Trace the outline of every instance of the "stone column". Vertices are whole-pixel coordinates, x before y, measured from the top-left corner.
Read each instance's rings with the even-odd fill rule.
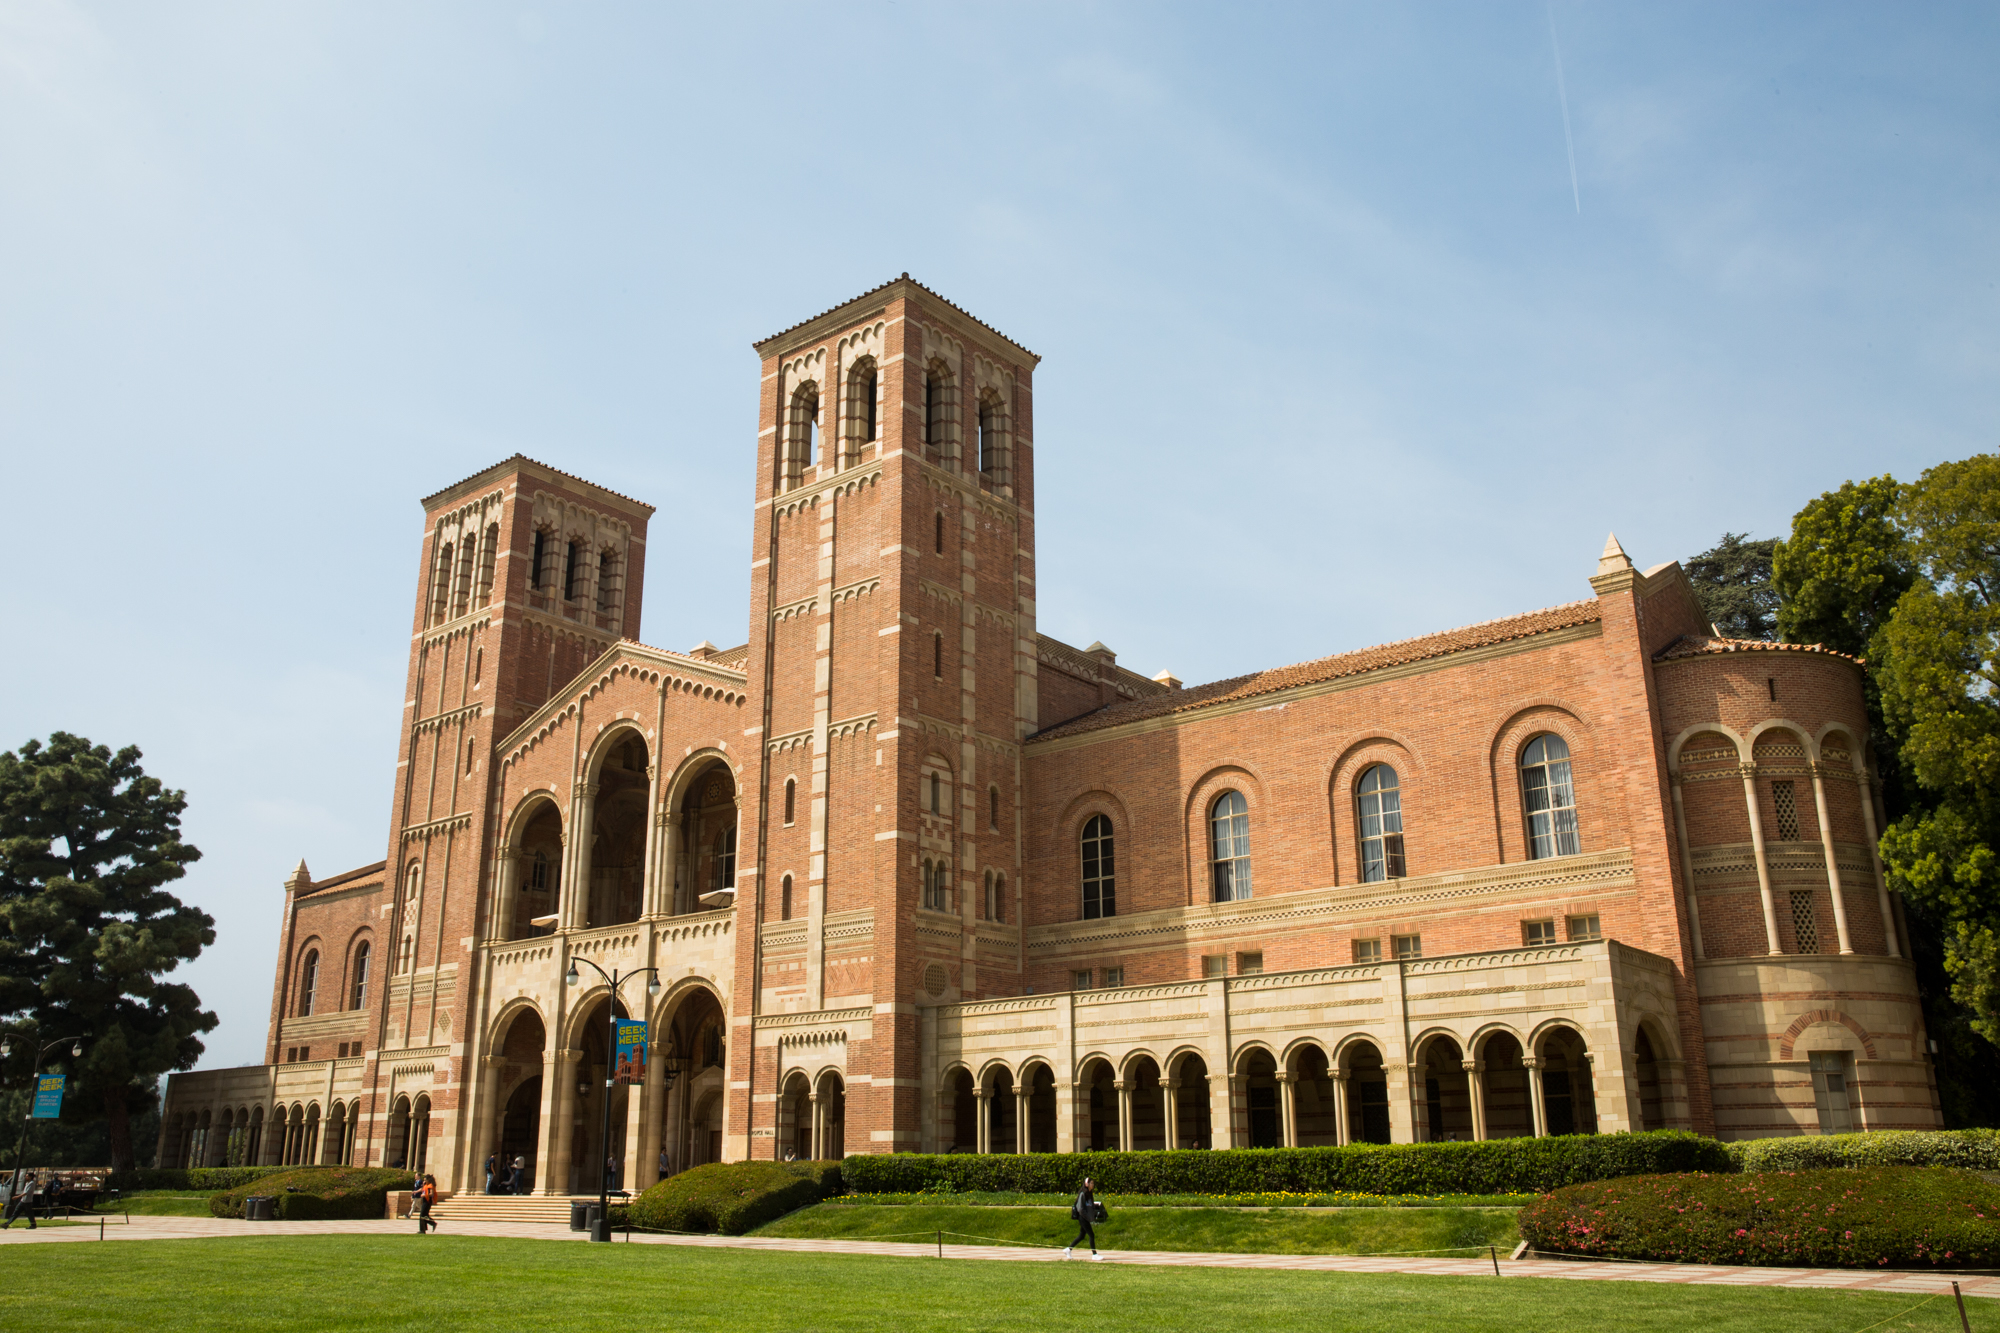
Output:
[[[1211,1148],[1220,1149],[1238,1146],[1235,1122],[1235,1103],[1236,1079],[1225,1073],[1212,1073],[1208,1075],[1210,1104]]]
[[[545,1063],[542,1141],[534,1167],[538,1193],[545,1195],[567,1195],[570,1145],[575,1104],[574,1072],[582,1053],[565,1049],[552,1050]]]
[[[493,943],[511,939],[516,907],[521,857],[517,851],[504,845],[496,852],[495,885],[492,915],[487,924],[487,939]]]
[[[1348,1088],[1349,1081],[1348,1076],[1336,1067],[1331,1073],[1334,1090],[1334,1101],[1337,1145],[1344,1146],[1352,1142],[1349,1121]]]
[[[1407,1062],[1393,1063],[1385,1061],[1384,1068],[1392,1142],[1410,1143],[1416,1141],[1416,1119],[1413,1101],[1414,1080],[1411,1067]]]
[[[1031,1109],[1030,1105],[1031,1093],[1026,1087],[1016,1089],[1016,1152],[1022,1154],[1030,1153],[1030,1119]]]
[[[1057,1141],[1056,1150],[1061,1153],[1077,1152],[1078,1135],[1077,1130],[1078,1103],[1075,1082],[1059,1080],[1056,1084],[1057,1110]]]
[[[1695,959],[1699,961],[1705,956],[1700,928],[1698,900],[1686,822],[1681,774],[1675,773],[1670,778],[1678,844],[1685,882],[1685,898]]]
[[[978,1086],[974,1091],[976,1111],[975,1116],[975,1152],[982,1154],[991,1152],[992,1127],[991,1122],[992,1094],[990,1087]]]
[[[1474,1140],[1487,1140],[1485,1097],[1483,1076],[1484,1070],[1483,1060],[1463,1060],[1461,1064],[1467,1075]]]
[[[1281,1146],[1288,1148],[1297,1147],[1296,1110],[1296,1088],[1294,1075],[1286,1071],[1279,1071],[1275,1076],[1277,1085],[1281,1126]]]
[[[1117,1118],[1118,1150],[1131,1151],[1133,1142],[1132,1119],[1132,1083],[1125,1079],[1117,1079],[1112,1083],[1117,1095]]]
[[[1839,953],[1843,955],[1852,954],[1844,894],[1835,860],[1835,851],[1829,822],[1823,777],[1826,766],[1815,760],[1810,766],[1816,811],[1827,876],[1832,898]]]
[[[1739,764],[1738,770],[1743,782],[1753,846],[1753,851],[1767,940],[1767,952],[1771,955],[1781,954],[1767,855],[1755,782],[1757,767],[1754,763]]]
[[[656,816],[660,833],[661,851],[655,867],[655,882],[649,891],[650,905],[648,910],[662,916],[677,914],[676,888],[681,852],[681,828],[670,810],[662,810]]]
[[[825,1143],[824,1107],[819,1092],[815,1090],[808,1094],[811,1122],[810,1142],[811,1152],[811,1160],[823,1160]]]
[[[1527,1078],[1530,1095],[1532,1132],[1535,1137],[1547,1137],[1547,1128],[1543,1085],[1539,1075],[1540,1061],[1534,1057],[1524,1057],[1522,1063],[1527,1072]]]
[[[503,1121],[503,1109],[499,1104],[499,1088],[506,1061],[502,1055],[488,1055],[481,1058],[477,1084],[477,1098],[472,1109],[471,1150],[467,1155],[471,1173],[483,1183],[485,1157],[498,1149],[500,1136],[496,1129]],[[350,1125],[355,1117],[349,1116]]]
[[[1869,850],[1885,937],[1891,958],[1898,958],[1902,956],[1895,922],[1877,845],[1877,829],[1874,814],[1871,779],[1863,767],[1858,753],[1855,758],[1855,777],[1863,816],[1864,828]]]
[[[1159,1079],[1162,1100],[1163,1126],[1167,1150],[1182,1148],[1178,1110],[1178,1078],[1163,1077]]]
[[[649,1041],[645,1082],[635,1100],[640,1102],[640,1118],[636,1137],[628,1131],[628,1147],[635,1155],[628,1169],[635,1193],[660,1180],[658,1162],[665,1093],[663,1064],[666,1057],[666,1042]],[[657,1032],[658,1028],[650,1028],[648,1033]]]
[[[574,818],[569,840],[570,882],[565,888],[561,919],[563,926],[572,930],[585,928],[589,923],[591,884],[595,784],[585,783],[577,787],[578,796],[573,805]]]

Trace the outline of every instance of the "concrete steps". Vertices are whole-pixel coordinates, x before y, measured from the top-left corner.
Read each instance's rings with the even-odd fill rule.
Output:
[[[481,1193],[455,1195],[441,1200],[433,1207],[433,1216],[441,1222],[493,1222],[543,1224],[569,1226],[572,1200],[565,1196],[519,1195],[488,1195]],[[595,1203],[595,1195],[588,1200]]]

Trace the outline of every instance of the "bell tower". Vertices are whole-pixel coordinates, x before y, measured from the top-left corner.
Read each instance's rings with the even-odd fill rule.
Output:
[[[846,1151],[889,1151],[918,1142],[917,1005],[1016,992],[1020,984],[1021,742],[1035,725],[1032,353],[905,275],[755,345],[762,362],[748,664],[756,765],[753,868],[738,873],[763,927],[742,932],[735,1021],[808,1011],[842,1017]],[[731,1119],[751,1125],[751,1156],[774,1152],[772,1096],[789,1073],[787,1048],[758,1034],[751,1088]]]

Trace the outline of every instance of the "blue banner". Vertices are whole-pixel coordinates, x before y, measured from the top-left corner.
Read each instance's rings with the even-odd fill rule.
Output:
[[[54,1119],[59,1117],[65,1084],[65,1076],[60,1074],[39,1076],[33,1103],[32,1119]]]
[[[643,1020],[624,1020],[617,1024],[617,1043],[614,1064],[614,1081],[623,1084],[643,1084],[646,1073],[646,1047],[648,1024]]]

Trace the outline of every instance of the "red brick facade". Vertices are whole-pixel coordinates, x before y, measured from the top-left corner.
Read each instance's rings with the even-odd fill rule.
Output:
[[[466,1188],[490,1151],[525,1157],[542,1192],[595,1187],[605,1095],[631,1183],[714,1156],[1018,1145],[1200,1140],[1211,1143],[1449,1134],[1556,1125],[1550,1069],[1586,1126],[1677,1124],[1730,1135],[1935,1121],[1906,949],[1878,873],[1858,663],[1825,651],[1714,639],[1677,565],[1641,572],[1611,543],[1582,602],[1190,689],[1123,670],[1103,645],[1077,650],[1035,630],[1033,353],[904,278],[763,342],[748,631],[743,648],[669,653],[639,643],[648,506],[518,456],[428,498],[386,861],[330,880],[288,880],[266,1067],[176,1077],[163,1152],[168,1159],[420,1161]],[[648,1083],[606,1090],[606,987],[593,967],[642,974],[619,1002],[655,1025]],[[1523,1016],[1499,1047],[1423,977],[1477,967]],[[1200,1035],[1173,1038],[1130,1005],[1093,1022],[1079,1007],[1153,995],[1228,1011]],[[1115,913],[1085,915],[1085,830],[1113,838]],[[1400,806],[1401,843],[1364,844],[1363,805]],[[1214,819],[1240,809],[1228,832],[1232,891],[1218,902]],[[1392,1105],[1370,1121],[1357,1088],[1380,1068]],[[1284,986],[1323,988],[1291,1006],[1247,1002]],[[1534,823],[1540,781],[1575,798]],[[1056,1023],[986,1022],[1057,1005]]]

